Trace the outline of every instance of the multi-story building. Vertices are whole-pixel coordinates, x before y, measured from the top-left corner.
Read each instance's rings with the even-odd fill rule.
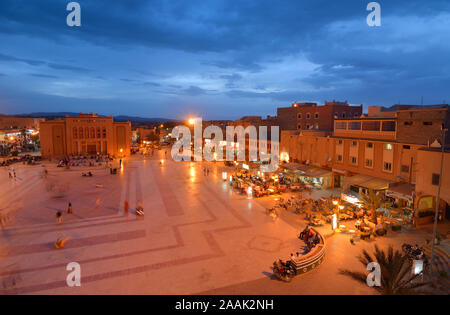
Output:
[[[65,119],[48,121],[41,123],[40,130],[41,151],[44,158],[55,158],[70,155],[81,155],[108,154],[113,156],[126,155],[130,155],[131,139],[131,122],[114,122],[113,116],[103,117],[96,114],[81,114],[76,117],[72,117],[66,116]]]
[[[442,148],[423,148],[418,151],[418,164],[422,167],[418,168],[415,191],[418,211],[434,210],[436,207],[437,196],[440,179],[441,179],[440,201],[439,206],[441,212],[442,218],[444,217],[448,220],[450,220],[450,176],[448,176],[450,169],[450,149],[446,148],[442,154]],[[441,163],[443,167],[442,172],[442,178],[440,178]]]
[[[415,191],[422,193],[421,189],[428,192],[427,188],[414,187],[420,183],[421,187],[426,187],[422,180],[428,180],[422,173],[430,166],[425,155],[428,147],[440,147],[442,143],[448,143],[448,137],[442,141],[442,126],[449,126],[448,120],[449,110],[448,105],[425,108],[406,108],[400,109],[393,115],[373,115],[366,117],[346,119],[340,118],[334,120],[334,133],[303,131],[283,131],[281,139],[281,156],[288,156],[288,160],[305,164],[319,166],[332,171],[332,186],[337,187],[342,187],[344,191],[352,191],[356,193],[365,192],[369,189],[386,192],[390,196],[396,199],[399,204],[404,203],[411,207],[413,202],[419,202],[418,196]],[[436,195],[436,191],[429,191],[428,194]],[[445,188],[450,195],[449,188]]]
[[[324,105],[318,106],[317,103],[295,103],[290,107],[277,109],[278,122],[282,130],[311,130],[332,131],[334,126],[334,120],[340,118],[359,118],[362,114],[362,105],[354,106],[349,105],[347,101],[343,102],[338,102],[334,100],[330,102],[325,101]]]
[[[0,115],[0,130],[13,129],[32,129],[39,130],[40,123],[44,121],[46,120],[43,118],[26,117],[12,116]]]

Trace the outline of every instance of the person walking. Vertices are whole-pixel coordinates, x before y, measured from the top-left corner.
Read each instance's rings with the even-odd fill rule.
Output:
[[[129,209],[129,205],[128,201],[125,201],[124,204],[124,210],[127,215]]]
[[[16,174],[15,169],[13,172],[14,180],[16,180]]]
[[[71,202],[69,202],[68,207],[68,214],[72,214],[72,206]]]
[[[58,211],[56,214],[57,223],[59,224],[62,223],[62,213]]]

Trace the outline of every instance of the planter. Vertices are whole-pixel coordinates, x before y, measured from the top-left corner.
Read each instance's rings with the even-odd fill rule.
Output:
[[[424,217],[417,217],[415,218],[416,226],[418,226],[433,223],[434,217],[435,216],[428,216]]]

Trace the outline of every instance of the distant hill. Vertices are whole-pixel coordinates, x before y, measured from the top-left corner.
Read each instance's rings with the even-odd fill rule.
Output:
[[[123,122],[124,121],[129,121],[135,124],[155,123],[164,122],[172,122],[177,120],[165,118],[150,118],[134,116],[119,115],[117,116],[113,116],[115,121]],[[68,112],[32,112],[34,113],[24,114],[15,115],[13,116],[30,117],[36,117],[45,118],[49,120],[57,118],[63,118],[67,115],[72,116],[78,116],[80,113]],[[104,115],[100,115],[101,117],[105,117]],[[9,115],[12,116],[14,115]]]

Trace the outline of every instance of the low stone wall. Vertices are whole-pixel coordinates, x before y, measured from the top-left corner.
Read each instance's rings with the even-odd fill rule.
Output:
[[[293,260],[291,260],[292,264],[295,266],[297,275],[306,273],[318,267],[323,261],[325,257],[325,240],[323,236],[315,229],[311,228],[313,232],[319,235],[321,241],[308,254],[304,255]]]

